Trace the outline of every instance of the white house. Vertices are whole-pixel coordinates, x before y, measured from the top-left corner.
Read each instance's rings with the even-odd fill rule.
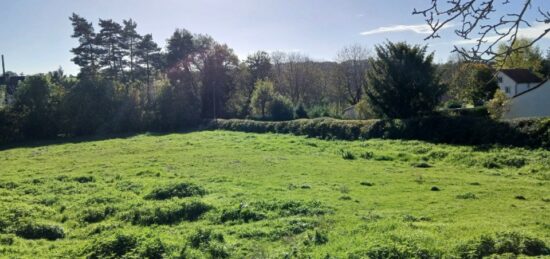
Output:
[[[505,69],[499,71],[497,74],[497,79],[499,83],[499,87],[511,98],[509,109],[503,116],[504,119],[523,118],[550,117],[550,81],[541,79],[528,70],[526,69]]]
[[[511,98],[524,92],[540,84],[543,80],[537,76],[527,69],[503,69],[497,72],[497,78],[499,86],[503,92],[504,92]]]

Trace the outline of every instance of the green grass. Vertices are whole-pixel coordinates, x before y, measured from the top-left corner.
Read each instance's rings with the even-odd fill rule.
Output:
[[[486,254],[511,252],[528,254],[550,244],[550,151],[515,148],[486,148],[429,144],[418,141],[375,140],[361,141],[327,141],[287,135],[242,133],[221,131],[206,131],[193,133],[157,136],[141,135],[128,138],[16,148],[0,151],[0,257],[26,258],[81,257],[99,258],[129,256],[153,258],[157,256],[191,258],[195,257],[272,258],[311,256],[315,259],[329,255],[336,258],[388,257],[392,255],[411,256],[470,256],[480,252],[485,245],[490,248]]]

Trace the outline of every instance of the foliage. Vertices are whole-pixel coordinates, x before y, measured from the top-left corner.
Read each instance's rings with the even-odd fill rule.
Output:
[[[494,72],[488,65],[477,63],[463,63],[453,75],[452,83],[449,90],[453,97],[464,102],[476,105],[481,105],[492,98],[495,92],[498,88],[498,85],[494,77]]]
[[[295,118],[300,119],[308,118],[308,114],[303,104],[299,103],[301,104],[298,104],[294,111]]]
[[[492,99],[488,102],[487,107],[488,111],[490,115],[493,119],[500,119],[509,109],[510,102],[510,98],[501,90],[500,89],[495,92],[495,93]]]
[[[269,105],[269,112],[271,116],[271,119],[277,121],[291,120],[294,118],[294,114],[293,105],[289,98],[279,95],[275,95],[270,104]]]
[[[405,43],[395,43],[389,42],[383,45],[376,46],[376,50],[377,58],[371,60],[371,68],[367,73],[367,85],[365,92],[369,102],[374,112],[380,116],[390,118],[408,118],[426,114],[431,112],[438,104],[444,89],[440,84],[439,80],[432,62],[433,58],[433,54],[426,54],[426,47],[412,46]]]
[[[163,200],[172,198],[176,197],[181,198],[195,196],[202,196],[206,194],[206,190],[199,186],[191,183],[182,182],[184,183],[173,184],[166,186],[154,188],[152,192],[145,196],[146,199]]]
[[[549,134],[550,120],[546,119],[517,120],[513,121],[495,121],[489,118],[477,117],[451,117],[435,116],[431,117],[401,120],[372,120],[362,121],[327,119],[305,119],[283,122],[266,122],[246,120],[218,120],[214,123],[210,123],[209,127],[215,129],[262,133],[268,132],[279,133],[287,133],[325,139],[337,139],[350,140],[380,138],[389,139],[412,139],[443,143],[472,145],[495,144],[517,146],[542,147],[550,148]]]
[[[255,89],[252,95],[251,102],[252,109],[254,114],[261,116],[264,119],[269,113],[268,109],[271,103],[275,98],[275,94],[272,82],[268,81],[257,81],[255,85]]]
[[[542,63],[543,59],[542,54],[539,48],[535,46],[530,46],[531,39],[522,38],[518,38],[511,47],[515,49],[519,47],[528,46],[527,48],[523,48],[513,52],[507,57],[505,56],[497,57],[496,62],[497,67],[504,68],[521,68],[528,69],[534,72],[539,72],[542,67]],[[507,51],[509,46],[502,42],[498,47],[498,53],[503,53]]]

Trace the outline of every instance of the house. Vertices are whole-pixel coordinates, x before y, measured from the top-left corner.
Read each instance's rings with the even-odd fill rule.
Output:
[[[497,72],[497,78],[500,89],[510,98],[510,104],[503,116],[504,119],[525,118],[550,117],[550,81],[541,79],[530,71],[526,69],[504,69]]]
[[[499,86],[503,92],[507,94],[511,98],[524,92],[540,84],[543,80],[527,69],[503,69],[498,71],[496,76],[498,81]]]

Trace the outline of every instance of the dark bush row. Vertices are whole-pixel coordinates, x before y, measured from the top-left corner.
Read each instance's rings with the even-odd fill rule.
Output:
[[[291,120],[291,121],[271,122],[233,119],[229,120],[214,120],[207,123],[209,129],[217,129],[261,133],[271,132],[276,133],[286,133],[326,139],[336,139],[351,140],[376,138],[393,139],[413,139],[441,143],[471,145],[480,145],[495,144],[507,146],[514,146],[550,148],[550,119],[536,119],[505,121],[495,121],[487,118],[473,117],[458,117],[437,116],[402,120],[340,120],[328,118]]]

